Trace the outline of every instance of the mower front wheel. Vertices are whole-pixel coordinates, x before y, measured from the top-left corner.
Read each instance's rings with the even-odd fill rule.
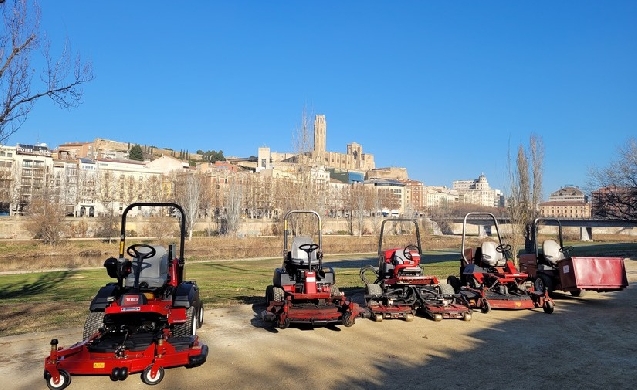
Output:
[[[544,302],[543,308],[544,312],[548,314],[552,314],[554,311],[554,302],[552,301],[548,301],[548,300]]]
[[[71,375],[66,371],[61,369],[57,371],[59,371],[60,377],[58,383],[54,383],[53,377],[49,374],[47,376],[47,387],[52,390],[60,390],[65,388],[70,385],[71,381]]]
[[[148,385],[155,385],[159,384],[162,380],[164,376],[164,369],[163,367],[159,367],[154,377],[151,373],[152,366],[150,366],[143,370],[141,377],[143,382]]]
[[[355,317],[350,314],[352,313],[347,312],[342,315],[342,324],[346,327],[350,327],[354,325],[355,323]]]

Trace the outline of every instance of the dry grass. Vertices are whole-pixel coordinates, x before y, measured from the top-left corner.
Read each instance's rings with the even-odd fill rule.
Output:
[[[31,271],[57,269],[73,269],[102,266],[105,259],[111,256],[117,257],[119,251],[118,240],[114,240],[110,243],[94,240],[80,240],[68,241],[56,246],[45,245],[37,241],[13,241],[0,241],[0,272]],[[185,258],[190,261],[201,261],[258,258],[281,258],[283,249],[283,241],[281,237],[249,237],[245,238],[223,237],[197,237],[185,242]],[[374,236],[355,237],[325,235],[323,239],[323,250],[326,255],[333,255],[359,253],[376,253],[378,248],[378,238]],[[428,236],[422,238],[423,250],[443,249],[460,250],[460,238],[456,236]],[[164,245],[177,242],[179,239],[146,239],[128,238],[126,244],[145,242]],[[386,245],[405,246],[404,237],[391,236]]]

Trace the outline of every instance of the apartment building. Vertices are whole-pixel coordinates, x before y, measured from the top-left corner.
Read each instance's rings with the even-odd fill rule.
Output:
[[[15,182],[15,161],[16,147],[0,145],[0,215],[6,215],[10,214]]]
[[[461,203],[474,204],[489,207],[500,207],[504,206],[504,196],[500,190],[490,188],[486,175],[482,174],[477,179],[471,180],[457,180],[453,182],[452,189],[458,192],[458,201]]]

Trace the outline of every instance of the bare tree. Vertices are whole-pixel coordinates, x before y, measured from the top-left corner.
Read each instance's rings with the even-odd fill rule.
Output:
[[[243,189],[241,183],[238,183],[237,180],[232,180],[228,186],[224,204],[225,212],[225,217],[223,222],[224,228],[221,230],[228,235],[236,235],[240,227],[241,217],[243,206]]]
[[[177,203],[181,205],[184,210],[186,219],[186,224],[189,239],[191,239],[193,234],[194,225],[199,215],[200,207],[202,203],[203,185],[203,177],[195,173],[189,172],[188,173],[175,176],[175,181],[177,185],[175,187],[176,192],[175,195]]]
[[[0,33],[0,92],[2,100],[0,107],[0,143],[4,142],[21,127],[37,100],[43,97],[47,97],[60,107],[66,109],[76,107],[80,104],[83,93],[82,85],[94,79],[91,63],[83,61],[79,55],[74,56],[67,40],[59,57],[55,59],[49,54],[50,44],[40,29],[40,10],[36,0],[15,0],[12,6],[4,2],[0,4],[3,15],[3,29]],[[43,55],[43,69],[35,69],[40,62],[34,59],[38,50]],[[39,73],[40,84],[34,82],[34,73]]]
[[[346,188],[346,205],[348,209],[349,216],[348,217],[350,228],[350,234],[354,234],[353,224],[356,222],[356,230],[361,237],[364,232],[364,227],[365,217],[372,212],[371,211],[374,207],[374,203],[373,190],[365,186],[361,183],[353,183],[351,186]]]
[[[588,185],[591,189],[593,216],[600,218],[625,219],[637,219],[637,138],[632,137],[623,145],[618,148],[617,159],[611,162],[606,168],[590,168],[589,173],[589,181]]]
[[[113,173],[108,171],[98,171],[95,177],[97,192],[96,190],[97,200],[104,208],[103,212],[98,214],[98,230],[96,233],[98,236],[107,238],[109,243],[118,234],[116,214],[114,209],[116,201],[118,198],[118,191]]]
[[[513,253],[517,255],[523,238],[528,250],[530,245],[531,225],[533,220],[539,216],[539,203],[542,197],[543,158],[544,156],[543,143],[540,137],[536,135],[531,135],[529,143],[529,152],[521,145],[518,148],[515,168],[513,168],[510,153],[508,159],[509,183],[510,187],[507,207],[511,221],[512,235],[507,241],[513,248]],[[531,158],[531,166],[529,166],[529,153]]]
[[[62,201],[58,192],[46,186],[40,191],[32,195],[31,199],[28,206],[26,212],[28,220],[27,225],[27,229],[33,234],[35,239],[41,239],[44,244],[55,245],[61,242],[65,237],[65,206]]]

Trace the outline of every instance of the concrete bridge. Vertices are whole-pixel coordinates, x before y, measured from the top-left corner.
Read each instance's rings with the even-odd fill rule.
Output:
[[[625,232],[630,229],[629,235],[637,235],[637,220],[601,219],[563,219],[547,218],[546,220],[542,220],[540,232],[545,233],[553,232],[557,233],[557,228],[560,224],[564,228],[579,228],[580,240],[584,241],[588,241],[592,240],[594,231],[600,234],[615,234],[619,232]],[[479,234],[493,227],[493,220],[489,218],[476,217],[467,218],[467,224],[478,226],[471,231],[467,234]],[[462,226],[465,218],[451,218],[447,220],[453,225],[454,234],[462,234]],[[509,218],[497,218],[499,227],[501,233],[511,232],[511,222]]]

